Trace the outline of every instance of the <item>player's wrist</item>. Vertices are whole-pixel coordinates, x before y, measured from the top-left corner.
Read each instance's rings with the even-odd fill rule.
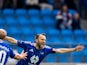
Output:
[[[74,47],[74,51],[77,51],[76,47],[75,49]]]

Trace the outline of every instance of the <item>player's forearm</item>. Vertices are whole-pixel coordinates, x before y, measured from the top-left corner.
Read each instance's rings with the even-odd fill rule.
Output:
[[[63,48],[59,49],[56,49],[56,52],[59,53],[63,53],[72,52],[76,51],[76,48]]]
[[[6,36],[4,40],[5,40],[11,43],[16,44],[17,44],[17,40],[11,37],[7,36]]]

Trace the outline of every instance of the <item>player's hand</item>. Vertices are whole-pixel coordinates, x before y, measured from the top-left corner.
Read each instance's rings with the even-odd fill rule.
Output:
[[[76,46],[75,50],[78,51],[80,51],[84,49],[84,46],[80,45]]]
[[[25,51],[23,50],[20,55],[21,55],[21,59],[25,59],[23,60],[27,59],[27,52],[23,52]]]

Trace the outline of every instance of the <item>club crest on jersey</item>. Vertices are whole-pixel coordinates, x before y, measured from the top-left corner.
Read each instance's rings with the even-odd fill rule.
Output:
[[[30,60],[32,64],[36,64],[39,60],[39,57],[34,55],[30,58]]]

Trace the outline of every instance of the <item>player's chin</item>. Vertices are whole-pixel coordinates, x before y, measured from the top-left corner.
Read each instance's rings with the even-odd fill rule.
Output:
[[[41,45],[41,47],[44,47],[44,45]]]
[[[6,37],[4,36],[0,36],[0,39],[4,39]]]
[[[44,46],[45,44],[46,43],[41,44]]]

